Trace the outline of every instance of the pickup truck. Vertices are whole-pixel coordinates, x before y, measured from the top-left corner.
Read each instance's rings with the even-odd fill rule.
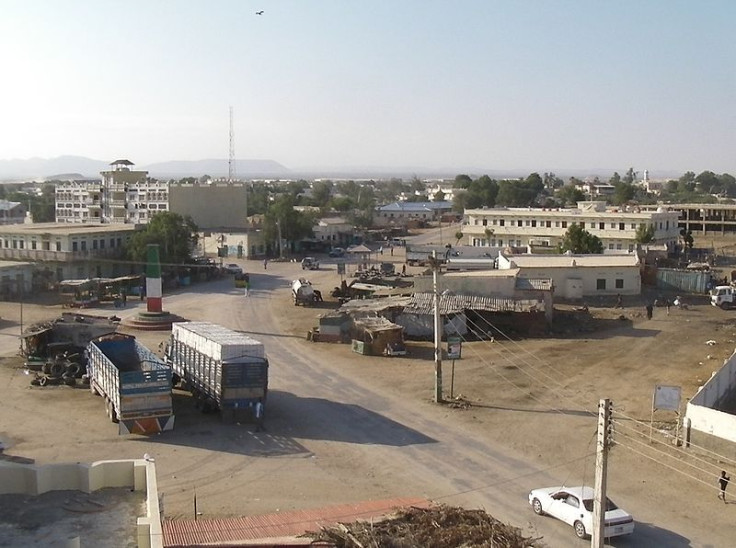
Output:
[[[301,262],[302,270],[319,270],[319,262],[313,257],[305,257]]]

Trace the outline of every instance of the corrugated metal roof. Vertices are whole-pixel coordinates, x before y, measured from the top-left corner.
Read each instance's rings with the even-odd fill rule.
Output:
[[[373,519],[390,515],[398,508],[411,506],[430,507],[431,503],[424,498],[398,498],[389,500],[369,501],[353,504],[347,504],[316,509],[310,509],[255,516],[233,518],[163,521],[164,546],[173,547],[207,544],[214,545],[228,543],[244,542],[260,539],[274,539],[302,534],[307,531],[317,531],[322,526],[329,526],[341,522],[350,522],[362,519]]]
[[[544,306],[543,301],[531,299],[518,300],[503,298],[466,295],[440,295],[440,315],[455,314],[468,310],[496,312],[527,312],[543,310]],[[408,306],[404,308],[404,313],[421,315],[434,313],[434,293],[416,293]]]
[[[518,290],[532,290],[551,291],[553,287],[553,283],[551,279],[541,279],[521,278],[517,278],[515,282],[515,288]]]

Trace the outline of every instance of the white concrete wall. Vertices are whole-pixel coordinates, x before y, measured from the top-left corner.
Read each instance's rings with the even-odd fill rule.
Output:
[[[736,387],[736,352],[726,360],[722,368],[717,372],[703,385],[695,396],[687,404],[685,417],[692,429],[718,437],[736,443],[736,416],[714,409],[718,404],[720,400]]]
[[[129,487],[136,491],[146,490],[147,515],[137,518],[138,546],[144,548],[158,548],[163,546],[163,537],[159,507],[155,463],[140,459],[128,460],[99,461],[91,464],[75,464],[25,465],[8,462],[0,462],[0,494],[21,494],[37,496],[49,491],[62,490],[76,490],[88,493],[108,487]]]

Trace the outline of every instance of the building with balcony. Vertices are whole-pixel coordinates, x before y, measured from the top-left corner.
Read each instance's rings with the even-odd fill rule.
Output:
[[[247,201],[247,183],[235,182],[184,183],[161,181],[149,178],[147,171],[134,171],[129,168],[134,164],[128,160],[117,160],[111,163],[111,170],[101,172],[102,179],[98,181],[91,180],[58,183],[55,190],[56,212],[56,222],[65,223],[146,224],[157,212],[170,211],[183,216],[189,216],[201,230],[247,229],[246,209]]]
[[[128,160],[116,160],[111,163],[112,169],[101,172],[102,180],[69,181],[57,184],[55,191],[56,213],[56,221],[60,223],[122,223],[145,224],[156,211],[168,210],[168,183],[149,180],[147,171],[135,171],[130,169],[133,163]]]
[[[135,230],[135,225],[105,224],[88,224],[76,226],[62,223],[36,223],[0,226],[0,267],[7,261],[34,263],[38,270],[50,271],[50,277],[55,281],[73,278],[104,277],[115,277],[131,273],[131,265],[121,261],[126,246]]]
[[[654,230],[653,244],[665,244],[669,251],[673,251],[679,237],[678,218],[680,213],[659,208],[655,211],[647,211],[636,208],[606,208],[604,202],[578,202],[578,207],[571,209],[495,208],[465,209],[462,229],[463,239],[460,243],[475,246],[503,247],[508,246],[520,247],[553,248],[560,244],[569,227],[577,224],[602,241],[605,253],[633,253],[636,248],[636,231],[643,226],[652,226]]]

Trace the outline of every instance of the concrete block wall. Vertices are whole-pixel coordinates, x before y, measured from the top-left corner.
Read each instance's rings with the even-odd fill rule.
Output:
[[[137,519],[138,546],[142,548],[158,548],[163,546],[163,537],[159,507],[156,473],[154,463],[143,459],[100,461],[89,464],[78,463],[74,464],[27,465],[8,462],[0,462],[0,494],[22,494],[36,496],[53,490],[75,490],[88,493],[108,487],[127,487],[137,491],[146,490],[146,515]]]

